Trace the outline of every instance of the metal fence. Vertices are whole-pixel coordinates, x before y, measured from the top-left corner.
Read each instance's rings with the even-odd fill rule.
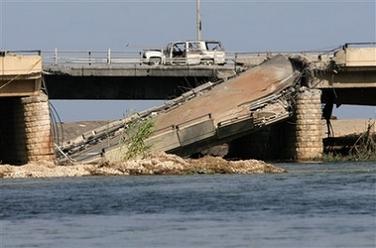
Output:
[[[143,58],[143,51],[118,51],[109,49],[105,50],[89,50],[85,51],[73,50],[61,50],[55,49],[51,51],[31,50],[33,51],[15,51],[3,52],[6,53],[29,54],[37,54],[42,56],[44,65],[64,65],[68,64],[89,65],[114,65],[118,64],[125,65],[140,65],[147,66]],[[235,64],[240,63],[255,64],[259,64],[266,59],[278,54],[288,55],[292,55],[296,54],[310,56],[316,56],[326,54],[332,54],[339,49],[343,46],[330,50],[308,51],[273,51],[251,52],[226,52],[226,64]],[[166,60],[166,64],[173,65],[183,65],[188,63],[185,58],[171,58]]]
[[[42,51],[41,54],[43,58],[44,64],[52,65],[71,64],[83,64],[87,65],[98,64],[106,65],[115,64],[131,64],[129,65],[137,64],[141,65],[145,64],[143,57],[143,52],[139,51],[114,51],[108,48],[107,51],[100,51],[96,50],[90,51],[73,51],[61,50],[56,49],[53,51]],[[175,65],[187,64],[187,59],[180,57],[178,58],[170,58],[166,59],[166,64]],[[226,58],[226,63],[234,63],[235,54],[233,53],[227,53]]]
[[[61,51],[57,49],[53,51],[42,51],[41,54],[43,58],[44,64],[53,65],[72,64],[99,65],[97,64],[106,65],[115,64],[144,65],[143,52],[138,52],[112,51],[110,48],[106,51]],[[316,52],[284,52],[275,51],[271,52],[226,52],[226,64],[244,63],[257,64],[274,55],[279,54],[291,55],[292,54],[319,54]],[[186,58],[170,58],[165,61],[170,65],[182,65],[187,64]]]
[[[42,51],[41,54],[43,58],[44,64],[56,65],[63,64],[85,64],[89,65],[94,64],[142,64],[142,52],[111,51],[113,50],[109,49],[106,51],[100,51],[96,50],[88,51],[77,51],[61,50],[56,49],[53,51]]]

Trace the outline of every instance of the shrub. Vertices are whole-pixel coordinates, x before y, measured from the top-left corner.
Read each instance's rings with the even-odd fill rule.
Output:
[[[123,156],[122,155],[122,160],[126,161],[127,160],[133,159],[140,156],[143,157],[147,154],[151,147],[145,144],[145,140],[150,137],[153,131],[154,125],[153,120],[149,118],[141,120],[143,119],[136,120],[129,124],[125,130],[123,136],[121,140],[122,146],[126,147],[125,148],[125,152]]]

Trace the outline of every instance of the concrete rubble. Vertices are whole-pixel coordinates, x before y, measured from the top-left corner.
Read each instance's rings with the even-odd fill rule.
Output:
[[[151,155],[143,159],[133,160],[115,163],[111,163],[104,161],[94,164],[86,164],[58,166],[48,162],[29,163],[23,166],[18,166],[4,165],[0,166],[0,178],[37,178],[60,177],[99,176],[117,176],[140,175],[179,175],[202,174],[251,174],[274,173],[281,173],[286,172],[284,169],[276,167],[270,164],[261,161],[255,160],[227,161],[218,157],[205,157],[198,159],[184,159],[178,156],[162,153]]]

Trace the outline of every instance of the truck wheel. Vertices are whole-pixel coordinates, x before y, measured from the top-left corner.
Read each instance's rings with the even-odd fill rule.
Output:
[[[214,64],[214,60],[210,59],[203,59],[205,60],[201,60],[201,64],[208,65],[213,65]]]

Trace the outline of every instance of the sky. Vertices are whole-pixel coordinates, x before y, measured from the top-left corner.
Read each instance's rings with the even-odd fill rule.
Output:
[[[134,51],[146,48],[164,47],[169,41],[195,39],[195,0],[147,0],[130,1],[124,0],[0,0],[0,19],[1,49],[12,50],[38,49],[46,51],[55,49],[64,50],[105,50],[109,48],[120,51]],[[204,39],[213,39],[222,41],[226,50],[232,52],[318,50],[333,49],[347,42],[376,41],[376,0],[364,1],[329,0],[325,1],[303,0],[258,1],[246,0],[201,0],[201,8]],[[53,103],[64,121],[105,119],[117,119],[122,117],[125,112],[141,110],[154,105],[160,105],[162,101],[55,101]],[[376,107],[342,106],[333,113],[341,118],[376,118]]]

